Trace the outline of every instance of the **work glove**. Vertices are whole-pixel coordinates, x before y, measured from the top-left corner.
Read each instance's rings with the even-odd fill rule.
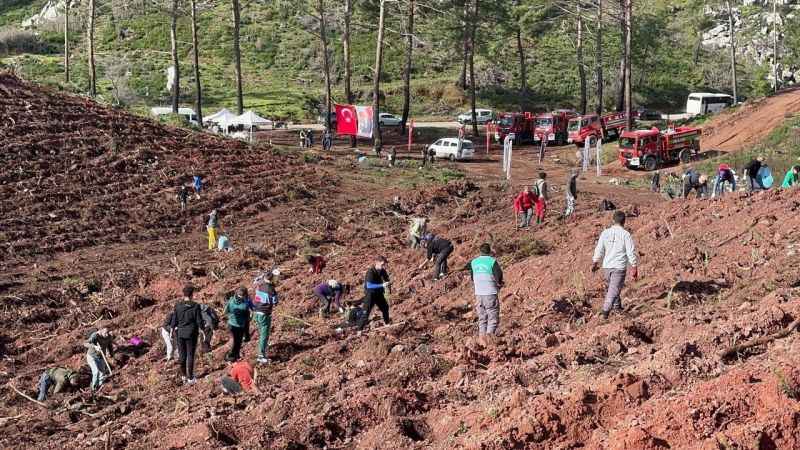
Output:
[[[389,288],[391,286],[391,282],[384,282],[382,285],[384,289]]]
[[[596,272],[598,269],[598,264],[597,262],[593,262],[591,268],[591,272]]]

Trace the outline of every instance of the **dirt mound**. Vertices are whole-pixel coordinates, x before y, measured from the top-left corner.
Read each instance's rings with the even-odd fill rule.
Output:
[[[305,164],[266,150],[244,148],[225,165],[241,167],[239,175],[216,178],[208,195],[236,214],[256,199],[249,162],[255,154],[290,178],[282,189],[303,189],[233,222],[236,250],[225,254],[204,252],[200,210],[191,214],[199,227],[180,234],[165,234],[154,248],[151,241],[123,242],[101,234],[95,243],[66,252],[16,254],[14,262],[21,270],[1,287],[0,382],[32,395],[42,368],[56,365],[85,366],[82,341],[90,329],[106,322],[124,342],[137,335],[149,345],[141,350],[125,344],[112,361],[115,373],[98,397],[82,391],[52,396],[45,410],[7,387],[0,391],[0,446],[7,448],[225,448],[579,448],[650,449],[675,448],[800,448],[796,411],[800,403],[800,375],[794,362],[800,340],[796,333],[725,356],[725,349],[779,332],[800,317],[797,200],[793,190],[704,201],[653,202],[636,208],[616,196],[613,201],[629,213],[628,226],[639,244],[641,280],[629,280],[623,298],[625,313],[603,322],[595,313],[602,302],[603,284],[588,270],[595,239],[609,221],[608,213],[595,210],[602,196],[580,191],[577,213],[566,222],[556,218],[564,200],[554,197],[546,225],[519,232],[510,219],[510,201],[515,191],[504,185],[466,181],[409,189],[387,186],[387,179],[400,173],[364,168],[346,159],[321,156]],[[226,329],[216,331],[211,353],[199,355],[197,386],[182,386],[175,366],[165,363],[158,329],[185,280],[200,286],[198,298],[220,310],[227,293],[250,282],[255,272],[278,265],[282,271],[270,345],[271,363],[258,369],[259,394],[233,399],[222,395],[217,382],[227,369],[222,359],[230,344]],[[387,254],[393,287],[390,297],[393,325],[383,327],[376,318],[362,335],[343,325],[339,318],[322,318],[310,294],[314,285],[333,277],[357,287],[375,254]],[[506,285],[501,294],[501,337],[486,348],[475,342],[475,316],[470,276],[458,270],[474,257],[481,242],[491,242],[505,271]],[[454,241],[450,276],[433,283],[431,271],[417,269],[425,256],[402,242],[412,214],[428,214],[434,231]],[[30,104],[86,102],[44,91],[11,79]],[[324,274],[310,275],[300,255],[311,247],[329,257]],[[166,138],[152,137],[154,146],[180,139],[207,139],[155,126]],[[128,215],[144,214],[145,194],[136,194],[137,201],[119,206]],[[8,189],[6,202],[24,205],[24,189]],[[99,117],[118,113],[87,102]],[[229,144],[212,138],[196,150],[202,154],[207,146]],[[244,344],[245,357],[254,358],[255,341]],[[144,177],[154,186],[171,186],[157,177]],[[95,171],[83,165],[76,178]],[[203,161],[211,167],[222,155]],[[44,206],[30,201],[30,211]]]
[[[759,143],[774,129],[782,124],[785,119],[800,112],[800,89],[792,88],[780,92],[776,95],[753,101],[746,102],[734,110],[720,113],[702,126],[703,134],[701,141],[702,150],[736,151]]]

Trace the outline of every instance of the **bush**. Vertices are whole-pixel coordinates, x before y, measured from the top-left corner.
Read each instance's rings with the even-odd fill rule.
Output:
[[[0,30],[0,55],[4,55],[28,53],[47,53],[48,49],[48,45],[41,41],[39,37],[31,32],[12,28],[8,29]]]

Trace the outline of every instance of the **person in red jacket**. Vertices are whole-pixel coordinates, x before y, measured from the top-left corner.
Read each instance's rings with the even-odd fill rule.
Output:
[[[310,267],[308,272],[315,274],[320,274],[326,265],[326,261],[321,254],[316,253],[311,255],[306,256],[306,262]]]
[[[221,381],[223,392],[227,394],[234,395],[238,394],[243,390],[258,394],[259,391],[253,380],[254,370],[251,364],[245,361],[240,361],[231,364],[229,374],[229,376],[224,376]]]
[[[513,204],[515,215],[519,221],[518,224],[518,228],[527,228],[530,224],[533,213],[533,209],[537,199],[535,195],[531,191],[530,186],[525,186],[523,190],[515,199]]]

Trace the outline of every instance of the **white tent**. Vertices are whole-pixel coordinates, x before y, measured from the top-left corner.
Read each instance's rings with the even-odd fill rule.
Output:
[[[263,125],[267,126],[272,125],[272,121],[261,117],[255,113],[251,109],[241,115],[234,118],[228,125],[242,125],[247,128],[251,128],[256,127]]]
[[[219,111],[211,115],[204,118],[204,122],[210,122],[215,123],[221,125],[228,124],[237,117],[227,109],[224,108]]]

